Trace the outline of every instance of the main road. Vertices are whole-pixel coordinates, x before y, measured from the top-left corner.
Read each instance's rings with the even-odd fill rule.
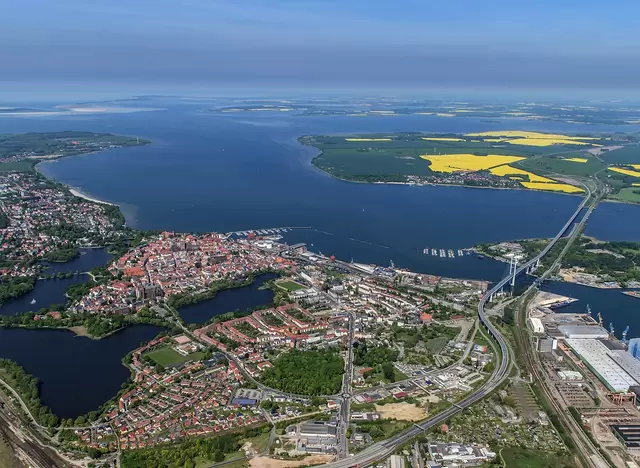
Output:
[[[390,438],[372,445],[366,449],[346,459],[336,461],[325,465],[334,468],[343,468],[367,466],[394,453],[396,449],[422,433],[448,420],[466,408],[479,401],[499,387],[509,376],[512,364],[512,352],[506,340],[500,332],[491,322],[485,312],[485,307],[495,293],[499,292],[513,278],[509,276],[504,278],[499,282],[480,299],[478,306],[478,317],[480,322],[498,344],[500,349],[500,364],[495,369],[491,376],[482,386],[462,400],[440,413]],[[591,198],[591,190],[585,186],[586,196],[576,210],[557,234],[545,247],[540,253],[523,264],[515,272],[516,276],[538,263],[557,243],[564,236]]]

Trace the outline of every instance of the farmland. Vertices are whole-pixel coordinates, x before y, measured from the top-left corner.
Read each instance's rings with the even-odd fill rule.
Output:
[[[612,188],[610,198],[635,203],[639,195],[630,189],[640,178],[640,148],[637,137],[617,134],[609,135],[567,135],[524,131],[504,130],[487,132],[462,134],[445,133],[435,134],[413,133],[375,134],[346,136],[308,136],[299,138],[301,142],[319,149],[321,153],[311,161],[314,166],[335,177],[350,181],[380,183],[439,184],[502,188],[521,188],[572,194],[583,193],[582,180],[594,177],[607,181]]]
[[[430,169],[434,172],[451,172],[487,170],[499,166],[524,159],[523,157],[514,156],[496,155],[490,154],[485,156],[481,156],[470,154],[451,154],[449,155],[442,155],[432,156],[422,155],[421,158],[430,162]]]

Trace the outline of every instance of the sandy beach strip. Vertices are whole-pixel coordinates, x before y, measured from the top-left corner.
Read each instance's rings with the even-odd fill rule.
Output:
[[[83,193],[77,189],[71,188],[69,190],[73,195],[84,199],[92,202],[104,204],[114,206],[118,206],[117,204],[97,199],[89,196]]]

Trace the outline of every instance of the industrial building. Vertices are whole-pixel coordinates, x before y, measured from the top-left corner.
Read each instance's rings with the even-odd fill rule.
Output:
[[[629,340],[628,347],[628,353],[637,359],[640,359],[640,338],[634,338]]]
[[[633,358],[620,351],[613,351],[608,348],[600,341],[596,339],[588,339],[581,338],[577,339],[567,339],[565,342],[573,351],[602,382],[611,392],[627,392],[630,386],[639,385],[640,377],[640,366],[635,367],[624,357]]]
[[[468,444],[452,443],[429,442],[427,448],[432,459],[443,466],[474,466],[478,464],[483,463],[495,458],[496,454],[486,447]]]
[[[557,350],[557,339],[551,338],[538,338],[537,343],[537,350],[542,353],[550,353]]]
[[[545,330],[541,320],[538,318],[534,317],[530,317],[527,319],[527,323],[530,328],[534,334],[543,334]]]
[[[609,339],[609,332],[601,326],[591,325],[559,325],[558,329],[566,339]]]
[[[557,376],[562,380],[573,381],[578,381],[583,379],[583,377],[581,373],[576,371],[568,370],[561,370],[557,372]]]
[[[388,468],[405,468],[405,460],[403,456],[397,455],[393,455],[387,460],[387,464],[386,464]]]
[[[637,454],[640,453],[640,425],[630,424],[632,425],[612,425],[611,428],[614,434],[623,444],[629,452]]]
[[[312,437],[325,438],[336,437],[337,431],[336,427],[326,424],[321,421],[316,421],[312,422],[306,423],[300,425],[299,435],[303,437]]]

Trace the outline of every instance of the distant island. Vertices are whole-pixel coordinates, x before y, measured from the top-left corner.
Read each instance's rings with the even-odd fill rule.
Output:
[[[590,135],[568,135],[521,131],[494,131],[481,133],[457,134],[392,133],[339,136],[306,136],[299,138],[300,143],[320,149],[320,154],[313,159],[312,164],[330,175],[344,180],[369,183],[440,184],[498,188],[523,188],[573,194],[583,194],[583,183],[592,178],[598,178],[611,188],[608,198],[623,202],[640,203],[640,141],[636,136],[622,134]]]
[[[589,103],[581,104],[564,103],[556,105],[545,103],[505,103],[467,102],[425,99],[386,98],[374,103],[368,98],[343,97],[329,99],[325,98],[269,99],[265,100],[247,99],[239,100],[231,106],[225,105],[211,109],[212,112],[231,113],[287,113],[297,116],[329,116],[382,119],[403,116],[423,116],[428,123],[430,117],[469,119],[482,119],[489,122],[496,122],[506,119],[514,121],[558,122],[566,124],[574,124],[589,125],[600,124],[622,126],[640,124],[640,108],[628,102],[602,102],[596,107]]]
[[[0,134],[0,172],[16,171],[21,172],[32,171],[38,162],[45,160],[90,153],[108,149],[144,145],[149,144],[151,141],[133,137],[83,131],[63,131],[61,132],[35,132],[19,134]]]

